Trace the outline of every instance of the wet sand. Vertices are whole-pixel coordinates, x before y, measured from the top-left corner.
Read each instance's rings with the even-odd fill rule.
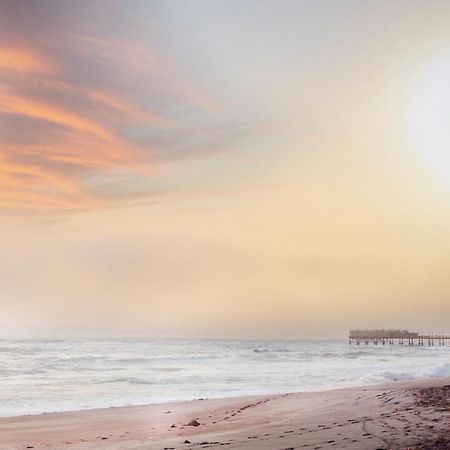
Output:
[[[321,392],[218,399],[201,399],[188,402],[36,415],[0,419],[0,449],[110,449],[118,450],[145,449],[172,450],[209,448],[278,450],[317,449],[379,450],[384,449],[410,449],[433,450],[450,449],[450,377],[409,382],[395,383]]]

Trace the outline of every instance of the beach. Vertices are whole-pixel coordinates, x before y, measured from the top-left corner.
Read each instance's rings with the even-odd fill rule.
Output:
[[[144,406],[123,407],[0,418],[0,449],[105,449],[118,450],[223,448],[236,449],[289,450],[298,449],[351,449],[355,450],[408,449],[450,449],[450,376],[404,382],[398,382],[316,392],[308,392],[215,399],[202,399]]]
[[[0,446],[0,450],[331,450],[450,450],[450,0],[271,0],[0,0]]]

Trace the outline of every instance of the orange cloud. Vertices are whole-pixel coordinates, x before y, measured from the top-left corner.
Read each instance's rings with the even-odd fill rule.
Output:
[[[9,210],[57,212],[63,210],[83,210],[97,208],[101,207],[101,202],[94,197],[79,191],[77,184],[43,169],[39,167],[18,165],[2,160],[0,162],[0,204],[2,210]]]
[[[105,107],[109,109],[111,113],[121,114],[120,119],[127,118],[131,120],[138,120],[146,123],[150,123],[159,126],[173,124],[173,121],[157,112],[146,109],[133,102],[128,100],[119,94],[102,90],[97,90],[82,86],[68,83],[62,80],[54,79],[40,79],[34,82],[31,79],[29,84],[34,85],[35,89],[44,89],[54,92],[59,92],[64,95],[73,95],[89,99],[92,103],[98,107]]]
[[[28,16],[21,28],[29,27],[43,32],[36,39],[25,31],[20,37],[12,30],[0,31],[0,210],[47,215],[115,206],[146,199],[155,190],[161,191],[163,182],[155,183],[156,164],[183,156],[206,155],[223,147],[223,142],[210,144],[213,139],[225,140],[229,130],[219,131],[221,124],[217,122],[220,107],[188,74],[176,61],[174,57],[138,33],[113,38],[95,27],[91,32],[80,32],[77,21],[71,22],[68,8],[67,30],[57,25],[46,34],[50,15]],[[24,20],[20,14],[15,20]]]
[[[0,71],[11,71],[19,73],[26,73],[49,74],[55,72],[55,65],[47,58],[35,52],[11,47],[0,47]]]
[[[40,102],[36,102],[30,99],[24,98],[17,95],[11,95],[0,90],[0,111],[5,113],[23,115],[52,122],[56,124],[61,125],[77,130],[91,133],[109,141],[114,140],[113,136],[105,129],[98,124],[83,117],[80,117],[57,107]]]

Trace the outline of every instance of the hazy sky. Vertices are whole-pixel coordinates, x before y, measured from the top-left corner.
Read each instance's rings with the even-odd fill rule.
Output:
[[[450,328],[450,4],[446,1],[228,1],[42,1],[0,0],[0,324],[6,332],[68,330],[135,330],[165,336],[301,337],[311,335],[344,335],[349,326],[395,326],[437,331]]]

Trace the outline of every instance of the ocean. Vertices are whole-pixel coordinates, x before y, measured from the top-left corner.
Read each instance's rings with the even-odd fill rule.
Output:
[[[96,408],[243,395],[283,393],[295,391],[313,391],[391,381],[450,375],[450,347],[373,346],[351,346],[344,341],[158,340],[72,339],[64,340],[2,339],[0,343],[0,416],[10,416]]]

